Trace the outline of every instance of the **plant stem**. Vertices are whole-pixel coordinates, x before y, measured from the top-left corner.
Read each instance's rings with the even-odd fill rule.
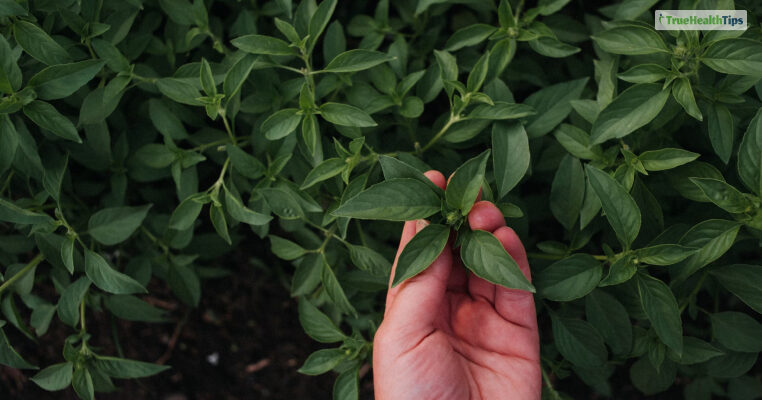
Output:
[[[541,368],[542,375],[545,385],[549,391],[551,395],[551,398],[554,399],[560,400],[561,398],[557,392],[556,392],[551,383],[549,377],[546,372],[544,368]]]
[[[85,309],[86,311],[85,302],[85,298],[84,296],[82,300],[80,303],[80,325],[81,329],[80,330],[82,334],[86,333],[86,328]]]
[[[224,112],[220,112],[220,115],[228,135],[230,140],[231,141],[233,145],[237,146],[237,139],[235,135],[233,133],[230,125],[226,116]]]
[[[440,130],[419,152],[421,154],[424,152],[437,142],[446,132],[452,125],[460,120],[460,118],[451,113],[449,118],[447,122]]]
[[[151,233],[148,229],[141,225],[140,228],[142,233],[144,233],[152,242],[160,247],[165,255],[169,254],[169,250],[168,246],[161,241],[161,240]]]
[[[686,307],[687,307],[690,302],[690,298],[691,299],[697,295],[701,288],[708,274],[705,271],[700,278],[696,285],[689,295],[686,298],[684,304],[680,305],[679,312],[682,313]]]
[[[45,257],[40,253],[33,258],[30,262],[14,275],[6,281],[0,286],[0,293],[1,293],[20,279],[25,275],[32,269],[38,265]]]

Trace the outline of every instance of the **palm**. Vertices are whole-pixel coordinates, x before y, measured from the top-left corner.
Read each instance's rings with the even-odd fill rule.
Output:
[[[448,245],[437,260],[424,272],[392,289],[388,292],[385,318],[374,340],[374,376],[377,399],[539,399],[541,391],[540,384],[539,345],[533,296],[527,292],[502,288],[465,272],[456,254]],[[476,204],[468,220],[473,229],[482,229],[494,232],[528,277],[529,268],[523,247],[513,231],[504,226],[504,220],[495,206],[486,202]],[[406,223],[401,240],[401,249],[422,226],[414,221]]]

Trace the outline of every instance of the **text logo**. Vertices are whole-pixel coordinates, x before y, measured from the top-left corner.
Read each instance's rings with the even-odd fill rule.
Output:
[[[746,30],[748,26],[747,10],[656,10],[654,24],[656,30]]]

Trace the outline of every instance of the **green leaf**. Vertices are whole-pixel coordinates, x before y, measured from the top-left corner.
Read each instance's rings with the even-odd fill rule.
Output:
[[[304,190],[318,183],[326,180],[340,174],[347,166],[346,160],[339,158],[331,158],[323,161],[310,171],[301,186],[300,189]]]
[[[74,254],[75,238],[72,236],[68,236],[63,242],[61,246],[61,256],[62,262],[69,273],[72,274],[74,273]]]
[[[308,33],[309,33],[310,50],[312,49],[326,27],[330,21],[331,17],[333,14],[337,4],[337,0],[324,0],[320,4],[310,20]]]
[[[329,122],[337,125],[355,127],[371,127],[377,125],[375,121],[364,111],[356,107],[344,104],[328,102],[320,106],[320,112],[322,117]]]
[[[256,61],[257,61],[257,57],[250,55],[246,55],[238,60],[230,69],[225,76],[223,84],[223,92],[225,95],[225,101],[230,101],[241,89],[243,85],[248,78],[250,73],[253,68]]]
[[[574,54],[578,53],[582,50],[578,47],[564,43],[553,37],[547,36],[542,36],[529,41],[529,44],[532,49],[539,54],[547,57],[556,58],[564,58]]]
[[[689,365],[703,362],[718,356],[724,355],[725,353],[708,343],[700,339],[690,336],[685,336],[683,339],[684,346],[682,356],[678,358],[680,364]]]
[[[453,33],[453,35],[448,39],[444,49],[448,51],[456,51],[462,48],[477,45],[485,40],[498,29],[488,24],[479,24],[477,23],[464,27]]]
[[[36,100],[28,104],[23,107],[24,114],[38,126],[51,132],[57,136],[67,140],[73,141],[77,143],[83,143],[74,124],[51,105],[45,102]]]
[[[213,202],[209,208],[210,216],[210,220],[214,228],[217,233],[228,245],[232,245],[232,240],[229,234],[228,223],[221,205],[217,204]]]
[[[623,247],[628,248],[636,238],[640,230],[641,220],[641,213],[635,201],[625,188],[608,174],[590,165],[586,165],[585,167],[588,178],[592,187],[600,199],[602,207],[611,226],[614,230]]]
[[[493,105],[485,104],[481,104],[475,107],[464,119],[487,120],[503,120],[523,118],[535,114],[534,110],[530,106],[523,104],[510,103],[498,101]]]
[[[12,50],[8,42],[4,36],[0,35],[0,61],[0,87],[0,92],[9,93],[20,89],[22,82],[22,76],[21,71],[16,61],[16,59],[12,54]]]
[[[335,273],[324,257],[323,258],[323,267],[321,276],[321,280],[324,289],[336,307],[344,313],[356,316],[357,312],[347,298],[345,293],[338,280]]]
[[[347,243],[346,245],[349,251],[352,262],[355,266],[364,271],[371,273],[372,275],[388,277],[391,271],[392,264],[382,255],[370,248],[358,245],[354,245]]]
[[[0,17],[5,17],[24,16],[28,15],[28,11],[19,4],[14,0],[0,0]]]
[[[49,161],[46,164],[43,177],[43,185],[45,189],[57,203],[60,203],[60,195],[62,183],[67,170],[69,157],[68,152],[65,156],[57,159],[54,157]]]
[[[272,219],[272,217],[252,210],[245,206],[237,194],[232,192],[225,185],[225,203],[228,214],[237,221],[255,226],[263,225],[269,223]]]
[[[333,388],[333,400],[359,400],[359,365],[358,367],[352,368],[342,372],[335,381]]]
[[[101,255],[89,249],[85,249],[85,271],[88,278],[100,289],[113,294],[122,294],[143,293],[147,292],[143,286],[132,278],[112,268]]]
[[[732,293],[757,312],[762,314],[762,290],[758,283],[762,277],[762,266],[742,264],[736,264],[710,270],[710,272],[720,283],[723,287]]]
[[[94,400],[94,387],[92,377],[87,367],[83,366],[75,367],[72,379],[72,386],[80,399],[85,400]]]
[[[601,279],[602,273],[602,265],[592,256],[585,254],[574,254],[552,264],[541,271],[537,276],[535,284],[540,295],[550,300],[562,302],[566,302],[583,297],[595,289]]]
[[[296,113],[300,110],[293,108],[287,108],[278,111],[269,116],[261,125],[260,130],[264,133],[266,138],[270,140],[277,140],[285,137],[295,130],[301,121],[302,115]]]
[[[617,285],[629,281],[634,276],[637,271],[637,266],[631,257],[626,255],[621,257],[611,264],[609,271],[606,277],[600,282],[599,286],[603,287]]]
[[[632,325],[625,307],[613,296],[604,291],[599,289],[593,291],[585,297],[585,311],[586,317],[590,324],[600,333],[615,355],[626,355],[631,351],[633,338],[632,331]]]
[[[160,92],[172,100],[178,103],[194,106],[203,106],[204,104],[197,100],[201,95],[196,87],[183,80],[172,78],[163,78],[156,81],[156,85]]]
[[[116,317],[124,320],[157,323],[168,322],[169,320],[166,315],[166,311],[153,306],[133,295],[112,295],[104,299],[104,304],[109,311]]]
[[[487,75],[488,69],[488,65],[490,55],[488,51],[485,51],[483,55],[478,59],[470,72],[468,77],[466,86],[468,91],[472,93],[478,92],[485,80]]]
[[[17,151],[19,148],[19,138],[17,133],[15,127],[8,117],[4,115],[0,115],[0,174],[2,174],[9,169],[13,162]],[[18,153],[22,153],[20,149]]]
[[[523,103],[530,106],[536,110],[536,114],[528,119],[526,129],[530,138],[540,137],[550,132],[568,116],[572,109],[571,101],[579,98],[586,85],[588,78],[581,78],[548,86],[530,95]]]
[[[68,325],[74,327],[79,323],[80,315],[80,305],[92,282],[86,277],[82,277],[72,283],[62,292],[57,305],[57,312],[59,319]]]
[[[514,188],[523,177],[528,169],[530,162],[530,152],[527,133],[521,123],[496,122],[493,126],[492,133],[493,166],[495,175],[495,180],[498,190],[498,198],[502,198]]]
[[[486,150],[479,155],[463,163],[452,175],[445,191],[445,196],[447,204],[451,207],[460,211],[463,216],[467,215],[476,200],[481,188],[484,177],[487,162],[490,154],[490,150]]]
[[[289,56],[297,54],[295,49],[289,46],[289,44],[283,40],[268,36],[253,34],[251,35],[246,35],[235,38],[231,42],[234,46],[245,52],[253,54],[259,54],[281,56]]]
[[[40,387],[48,391],[56,391],[65,389],[71,384],[73,372],[73,363],[69,362],[65,362],[49,366],[37,373],[31,380]]]
[[[757,111],[751,122],[750,122],[738,149],[738,173],[741,180],[748,188],[758,195],[762,193],[762,108]]]
[[[604,51],[615,54],[632,55],[638,55],[658,53],[669,53],[670,51],[664,42],[661,35],[653,29],[638,25],[622,25],[593,35],[592,38]]]
[[[593,124],[591,135],[592,144],[600,144],[610,139],[621,138],[628,135],[653,120],[663,108],[669,96],[669,90],[662,90],[661,85],[655,84],[635,84],[620,94],[607,106],[601,112]]]
[[[643,152],[638,158],[638,159],[648,171],[659,171],[671,169],[688,163],[698,158],[699,154],[682,149],[672,148],[662,148],[662,149]]]
[[[726,312],[714,313],[710,315],[712,327],[712,336],[722,345],[728,349],[734,351],[754,353],[762,351],[762,343],[759,339],[762,334],[762,325],[749,315],[739,312],[730,311]]]
[[[750,211],[753,207],[751,201],[742,193],[732,186],[723,181],[709,178],[696,178],[694,177],[689,179],[700,188],[707,198],[719,207],[730,213],[738,214]]]
[[[14,36],[17,42],[24,50],[28,54],[39,61],[47,65],[65,64],[71,61],[71,57],[65,49],[55,41],[44,31],[39,27],[29,22],[21,20],[17,20],[13,25]]]
[[[169,369],[169,366],[150,363],[120,358],[104,356],[96,356],[94,363],[94,367],[100,371],[111,377],[121,379],[128,379],[152,376]]]
[[[270,235],[271,245],[271,251],[280,258],[286,260],[293,260],[302,256],[308,252],[306,250],[297,244],[289,240],[278,237],[279,236]]]
[[[107,245],[114,245],[123,242],[138,229],[147,215],[151,205],[146,205],[137,207],[121,207],[107,208],[94,213],[90,218],[88,224],[88,234],[100,243]]]
[[[677,371],[676,364],[666,359],[662,364],[659,369],[655,369],[647,357],[640,357],[630,368],[630,379],[635,387],[646,395],[650,396],[666,390],[674,383]]]
[[[7,337],[0,326],[0,365],[4,365],[12,368],[21,369],[37,369],[39,368],[29,363],[20,356],[10,344]]]
[[[346,72],[353,72],[365,70],[386,62],[393,60],[394,58],[385,53],[370,50],[354,49],[342,53],[333,58],[321,72],[341,73]]]
[[[0,221],[4,221],[19,224],[26,225],[43,224],[53,222],[53,220],[49,215],[35,212],[22,208],[10,202],[0,198]]]
[[[698,223],[693,227],[680,239],[679,244],[684,246],[698,248],[698,251],[675,266],[671,267],[670,271],[673,277],[673,284],[676,284],[686,279],[691,275],[708,264],[714,261],[724,254],[732,245],[736,237],[741,226],[739,222],[713,219]]]
[[[551,185],[550,196],[550,209],[553,215],[567,230],[571,230],[574,226],[578,218],[583,203],[585,190],[585,176],[582,165],[579,160],[567,154],[561,161],[555,175]]]
[[[165,102],[159,99],[152,99],[148,101],[148,114],[154,127],[165,137],[163,138],[179,140],[187,139],[188,135],[182,122],[167,106]]]
[[[130,61],[122,54],[118,48],[111,43],[103,39],[95,38],[91,43],[92,47],[99,58],[105,62],[112,71],[117,72],[127,72],[130,68]]]
[[[637,250],[635,254],[639,262],[643,264],[663,266],[672,265],[678,263],[696,252],[696,249],[683,246],[676,244],[657,244],[659,245],[652,246]]]
[[[688,114],[699,121],[703,121],[703,117],[696,102],[690,82],[687,78],[683,77],[675,80],[672,85],[672,94],[675,99],[685,110]]]
[[[439,68],[442,81],[452,81],[457,80],[458,72],[457,60],[453,55],[446,51],[434,50],[434,54]]]
[[[730,38],[732,39],[721,40],[711,44],[700,58],[704,64],[716,71],[727,74],[743,75],[762,76],[762,43],[755,40],[744,38]]]
[[[733,143],[735,138],[734,129],[734,121],[733,116],[728,108],[724,105],[720,103],[713,103],[708,107],[707,116],[707,129],[712,146],[715,152],[726,165],[729,162],[733,148]]]
[[[45,100],[61,99],[69,96],[92,79],[101,70],[105,63],[99,60],[88,60],[69,64],[56,65],[45,68],[30,78],[28,86],[34,88],[38,98]]]
[[[174,263],[169,268],[167,282],[173,293],[182,301],[188,305],[193,307],[197,307],[199,303],[201,294],[201,288],[199,278],[195,271],[192,268]]]
[[[180,231],[183,231],[193,226],[201,211],[204,204],[210,201],[206,195],[199,193],[200,194],[191,195],[180,203],[171,215],[169,222],[169,228]]]
[[[667,346],[680,355],[683,349],[682,336],[683,329],[677,302],[671,290],[664,282],[645,274],[638,274],[636,279],[640,298],[643,309],[658,337]]]
[[[332,322],[330,318],[323,313],[308,300],[302,297],[299,301],[298,314],[299,320],[305,332],[313,339],[321,343],[332,343],[342,341],[348,337]]]
[[[654,83],[663,80],[669,76],[669,71],[660,65],[656,64],[640,64],[634,66],[626,71],[618,74],[618,78],[631,83]]]
[[[201,62],[200,73],[199,77],[201,86],[204,92],[207,96],[214,97],[217,93],[216,83],[215,82],[211,67],[206,59],[202,58]]]
[[[426,184],[436,193],[443,194],[442,189],[437,186],[420,171],[411,165],[400,160],[384,155],[379,155],[379,162],[382,168],[385,179],[389,180],[397,178],[413,178]]]
[[[335,348],[331,349],[322,349],[312,353],[307,359],[302,367],[297,372],[307,375],[319,375],[327,372],[333,369],[347,357],[347,355],[341,348]]]
[[[591,325],[587,322],[580,319],[576,319],[560,317],[551,312],[552,328],[554,342],[558,350],[565,359],[577,366],[591,368],[600,367],[605,363],[608,357],[608,352],[605,346],[603,339],[598,331]]]
[[[268,188],[260,190],[264,196],[269,206],[276,215],[283,219],[300,219],[305,216],[304,211],[293,193],[282,188]]]
[[[401,221],[414,220],[428,217],[441,210],[441,201],[438,195],[427,185],[417,180],[408,178],[398,178],[385,181],[374,185],[348,200],[332,213],[334,215],[362,219],[376,219],[394,221]]]
[[[260,177],[264,174],[266,169],[262,162],[239,147],[234,145],[227,145],[226,148],[228,156],[230,157],[232,166],[237,172],[246,177],[252,179],[256,179]]]
[[[515,261],[506,251],[498,239],[492,234],[485,231],[477,230],[469,233],[463,241],[460,254],[464,265],[477,276],[490,282],[509,288],[524,290],[534,293],[536,289],[526,278]]]
[[[429,224],[412,238],[404,247],[398,258],[393,284],[395,286],[404,281],[415,276],[430,266],[443,250],[449,238],[450,230],[448,226],[436,224]]]
[[[602,152],[599,146],[591,146],[589,134],[577,127],[569,124],[561,124],[554,133],[557,140],[570,154],[578,158],[592,160],[600,157]]]

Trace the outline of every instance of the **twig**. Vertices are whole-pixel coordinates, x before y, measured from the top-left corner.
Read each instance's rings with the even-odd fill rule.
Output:
[[[154,363],[161,365],[165,364],[169,360],[176,345],[183,328],[187,321],[190,313],[190,309],[187,309],[182,319],[178,322],[172,335],[168,343],[166,352]]]

